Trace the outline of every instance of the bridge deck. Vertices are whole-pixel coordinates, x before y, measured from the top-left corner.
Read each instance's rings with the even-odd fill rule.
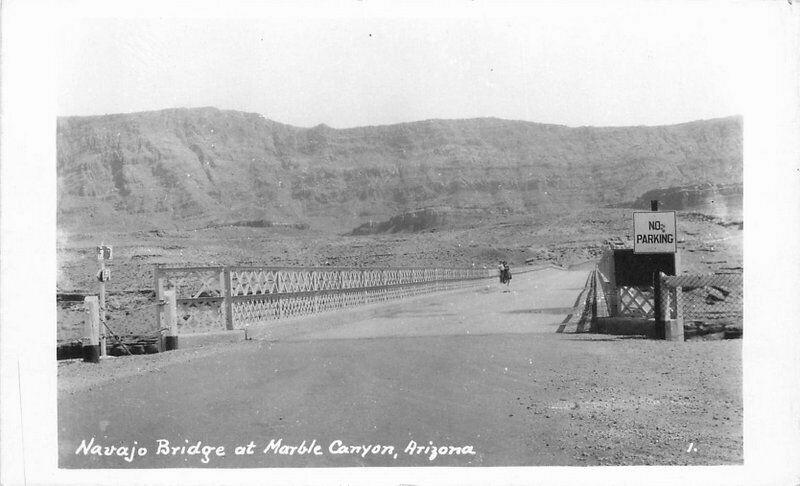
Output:
[[[588,271],[566,271],[549,268],[515,276],[508,287],[494,280],[482,287],[448,293],[422,296],[412,299],[373,306],[366,310],[356,309],[350,312],[326,314],[285,324],[273,323],[251,333],[265,338],[282,340],[347,339],[453,335],[554,332],[565,318],[572,313],[577,297],[585,282]]]

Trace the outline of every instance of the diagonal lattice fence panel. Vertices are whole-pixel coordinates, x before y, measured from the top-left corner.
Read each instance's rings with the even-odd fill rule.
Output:
[[[620,315],[631,317],[643,317],[650,318],[654,317],[654,296],[652,287],[626,286],[620,286],[618,289],[619,295],[618,299],[619,305],[618,311]]]
[[[203,332],[226,329],[241,329],[250,325],[288,318],[316,314],[350,307],[482,284],[484,280],[495,276],[495,270],[476,268],[387,268],[383,269],[246,267],[233,266],[229,267],[183,267],[179,268],[157,267],[155,273],[157,299],[161,299],[165,288],[175,288],[177,295],[178,321],[181,332]],[[159,320],[163,315],[163,310],[159,310]]]

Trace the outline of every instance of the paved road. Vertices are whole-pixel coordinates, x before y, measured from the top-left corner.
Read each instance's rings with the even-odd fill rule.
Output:
[[[494,283],[482,288],[431,296],[275,326],[261,339],[199,351],[118,359],[113,366],[135,366],[140,372],[119,373],[116,379],[77,386],[69,378],[87,365],[75,364],[59,372],[60,467],[207,467],[466,466],[729,463],[741,461],[741,347],[737,342],[697,343],[695,347],[674,343],[554,333],[571,312],[588,272],[549,269],[515,276],[509,289]],[[93,438],[102,446],[135,444],[149,451],[127,463],[122,457],[75,454],[80,444]],[[182,453],[158,454],[158,439],[170,441],[170,446],[225,446],[225,456]],[[280,446],[320,445],[319,456],[288,448],[263,450],[280,439]],[[675,360],[699,372],[673,372]],[[412,446],[448,447],[445,455]],[[701,446],[693,456],[684,452],[690,440]]]

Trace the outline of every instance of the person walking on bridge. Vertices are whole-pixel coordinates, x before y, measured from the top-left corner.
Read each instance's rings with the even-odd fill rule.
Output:
[[[499,269],[500,283],[503,284],[509,285],[511,279],[510,268],[506,261],[501,261],[498,267]]]

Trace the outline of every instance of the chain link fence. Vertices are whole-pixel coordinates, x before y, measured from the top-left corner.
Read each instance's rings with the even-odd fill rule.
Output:
[[[741,274],[708,274],[702,275],[661,276],[661,312],[665,319],[677,320],[683,323],[687,338],[699,334],[725,333],[725,337],[736,337],[741,335],[743,327],[743,278]]]
[[[108,354],[117,355],[152,353],[157,351],[163,330],[156,327],[155,308],[160,307],[160,302],[154,302],[152,296],[137,292],[121,294],[107,294],[106,298],[105,321],[101,321],[100,333],[106,337]],[[89,294],[75,293],[57,294],[57,359],[69,359],[82,357],[82,345],[85,338],[86,322],[89,311],[84,299]]]

